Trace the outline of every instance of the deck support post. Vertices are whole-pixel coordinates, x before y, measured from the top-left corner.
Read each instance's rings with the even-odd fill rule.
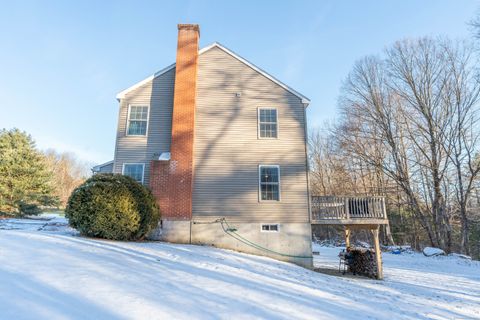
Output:
[[[382,259],[379,241],[379,227],[378,225],[375,229],[371,229],[372,235],[373,233],[375,255],[377,267],[377,279],[383,279],[383,270]]]
[[[351,231],[349,227],[347,226],[345,226],[345,244],[346,248],[350,247],[350,239]]]

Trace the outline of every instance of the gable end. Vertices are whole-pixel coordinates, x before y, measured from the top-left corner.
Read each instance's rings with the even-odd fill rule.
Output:
[[[299,98],[304,106],[306,107],[310,104],[310,100],[305,96],[299,93],[299,92],[288,86],[263,70],[234,52],[217,42],[216,42],[198,51],[200,55],[214,48],[218,48],[230,55],[264,76],[270,80],[291,93]],[[117,100],[124,98],[127,93],[137,88],[176,67],[174,63],[130,87],[120,92],[116,96]]]

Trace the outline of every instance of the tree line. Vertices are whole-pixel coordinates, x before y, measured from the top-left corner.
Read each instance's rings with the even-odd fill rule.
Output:
[[[11,215],[20,216],[28,214],[39,214],[43,208],[64,208],[68,198],[73,189],[82,183],[89,174],[88,165],[80,161],[71,153],[60,153],[51,149],[43,152],[37,149],[34,141],[30,135],[17,129],[8,130],[4,129],[0,131],[0,215]]]
[[[442,38],[423,38],[399,41],[377,56],[368,56],[358,60],[344,82],[339,99],[340,117],[321,131],[312,132],[310,139],[310,161],[313,192],[322,195],[342,195],[346,194],[383,195],[387,197],[391,228],[396,242],[411,243],[418,248],[429,245],[441,248],[448,252],[458,251],[478,257],[480,253],[480,215],[479,211],[480,135],[479,116],[480,80],[477,68],[478,62],[475,48],[466,41],[454,41]]]

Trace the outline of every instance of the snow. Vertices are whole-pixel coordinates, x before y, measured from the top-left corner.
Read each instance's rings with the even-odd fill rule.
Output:
[[[51,213],[47,213],[39,216],[34,216],[28,217],[24,219],[17,219],[13,218],[9,219],[0,219],[0,230],[19,230],[42,231],[57,231],[61,232],[65,234],[78,235],[78,232],[68,226],[68,221],[63,217],[56,214]]]
[[[442,249],[431,247],[425,247],[423,250],[423,254],[428,257],[443,255],[445,255],[445,253]]]
[[[0,231],[0,319],[142,319],[257,319],[453,319],[480,319],[480,263],[452,256],[426,257],[418,253],[384,254],[385,281],[380,281],[351,276],[341,277],[318,273],[290,264],[271,259],[203,246],[170,244],[158,242],[119,242],[83,238],[67,227],[64,218],[56,218],[47,222],[53,227],[39,230],[31,227],[32,221],[26,220],[23,228],[21,221],[0,220],[0,229],[7,225],[16,227]],[[338,247],[322,247],[315,245],[313,250],[321,252],[314,260],[318,267],[338,268]]]
[[[451,253],[448,255],[464,259],[472,260],[472,257],[467,255],[455,253]]]

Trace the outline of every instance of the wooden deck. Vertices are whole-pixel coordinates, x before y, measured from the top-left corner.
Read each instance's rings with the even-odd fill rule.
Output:
[[[312,216],[311,223],[323,225],[353,225],[375,226],[388,224],[388,220],[385,207],[385,198],[380,196],[364,197],[347,197],[325,196],[312,196]]]
[[[312,216],[311,221],[311,225],[338,225],[344,227],[345,235],[345,246],[350,248],[350,239],[351,231],[361,229],[369,230],[372,233],[374,245],[377,269],[377,279],[383,279],[383,270],[380,246],[379,241],[379,234],[380,226],[388,224],[385,202],[385,198],[377,196],[365,197],[347,197],[325,196],[312,196],[311,207]]]

